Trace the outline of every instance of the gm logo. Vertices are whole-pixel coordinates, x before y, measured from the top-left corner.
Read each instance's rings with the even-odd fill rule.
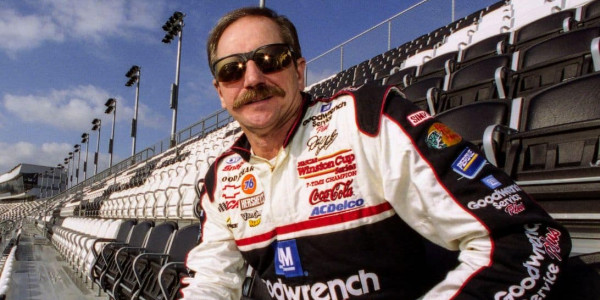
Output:
[[[332,105],[332,103],[330,102],[326,104],[324,104],[322,105],[320,111],[322,113],[327,111],[331,109]]]
[[[286,240],[284,241],[277,241],[275,247],[275,273],[278,275],[282,275],[288,278],[292,277],[305,276],[302,268],[300,259],[295,240]]]

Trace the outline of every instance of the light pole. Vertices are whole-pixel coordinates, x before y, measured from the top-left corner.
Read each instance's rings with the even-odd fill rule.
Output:
[[[59,172],[59,182],[58,190],[59,194],[61,192],[62,182],[62,175],[64,167],[62,164],[57,164],[57,168]]]
[[[45,172],[37,173],[40,175],[37,177],[41,177],[39,181],[40,190],[39,194],[39,198],[45,198],[43,197],[44,187],[44,175],[47,174],[47,171],[43,171]]]
[[[86,153],[84,162],[83,167],[84,181],[87,180],[87,166],[89,147],[89,134],[87,133],[83,133],[81,136],[82,139],[81,142],[83,145],[85,142],[86,148]]]
[[[79,177],[80,159],[81,154],[80,150],[80,146],[79,144],[75,144],[74,147],[74,153],[77,153],[78,157],[78,161],[76,170],[75,174],[76,180],[76,184],[78,184]]]
[[[113,115],[112,130],[110,139],[109,144],[109,168],[112,167],[113,156],[114,134],[115,129],[116,113],[116,99],[112,98],[109,98],[105,104],[106,108],[105,113],[108,114],[112,113]]]
[[[74,154],[73,152],[69,152],[69,165],[73,164],[70,170],[69,178],[70,184],[71,189],[73,186],[73,181],[74,165]]]
[[[51,189],[50,187],[51,192],[50,197],[54,196],[54,188],[55,172],[55,168],[50,168],[52,178],[51,185]]]
[[[96,131],[96,129],[98,133],[97,140],[97,145],[95,154],[94,158],[94,162],[95,168],[94,175],[98,174],[97,173],[98,167],[98,159],[100,142],[101,122],[101,120],[97,118],[95,118],[92,122],[93,128],[92,126],[92,131]]]
[[[132,121],[131,129],[132,145],[132,152],[131,156],[134,157],[136,152],[136,147],[137,125],[138,107],[139,97],[140,81],[141,73],[141,69],[138,65],[133,65],[125,75],[129,79],[125,85],[129,87],[135,83],[136,85],[135,101],[134,108],[134,115]]]
[[[182,35],[182,29],[184,25],[183,20],[185,15],[177,10],[165,23],[162,28],[166,33],[162,41],[164,43],[169,44],[177,34],[178,38],[178,42],[176,66],[175,83],[171,87],[171,96],[170,107],[173,111],[171,134],[170,147],[174,147],[176,143],[176,128],[177,118],[178,96],[179,88],[180,66],[181,57]]]
[[[65,184],[65,190],[68,190],[69,186],[69,172],[70,166],[69,159],[68,157],[64,159],[64,163],[67,167],[66,174],[65,172],[66,177]]]

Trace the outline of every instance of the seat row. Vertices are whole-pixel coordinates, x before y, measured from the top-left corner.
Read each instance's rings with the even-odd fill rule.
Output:
[[[577,3],[550,1],[501,1],[487,8],[476,12],[462,20],[463,25],[445,32],[442,40],[435,40],[434,47],[422,47],[408,54],[403,50],[414,46],[421,38],[415,39],[343,71],[330,78],[312,86],[308,91],[318,97],[327,97],[345,87],[356,86],[372,81],[380,83],[409,85],[404,81],[423,76],[432,76],[431,70],[439,76],[446,60],[464,64],[468,61],[472,62],[492,53],[512,53],[528,47],[545,39],[580,28],[598,26],[600,17],[599,1],[581,1]],[[442,32],[443,27],[427,35],[431,40],[434,33]]]
[[[108,219],[72,217],[64,219],[60,225],[55,225],[51,239],[53,244],[77,273],[94,287],[98,287],[99,294],[103,291],[112,299],[174,299],[178,293],[181,278],[189,275],[184,264],[187,254],[197,243],[200,231],[199,223],[194,223],[181,227],[175,222],[170,221],[159,223],[150,220],[140,221],[133,219]]]
[[[489,161],[504,169],[515,181],[559,219],[588,219],[597,220],[600,213],[600,206],[591,204],[600,200],[600,74],[598,72],[562,82],[526,96],[512,99],[500,99],[477,102],[453,108],[436,115],[438,119],[447,124],[465,138],[481,146]]]

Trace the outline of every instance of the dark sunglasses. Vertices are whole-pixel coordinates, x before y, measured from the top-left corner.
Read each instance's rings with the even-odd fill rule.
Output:
[[[290,65],[294,57],[291,47],[286,44],[280,43],[278,44],[270,44],[262,46],[250,52],[230,55],[216,60],[212,65],[212,71],[216,80],[220,82],[229,82],[238,80],[243,77],[246,69],[246,64],[248,60],[253,60],[263,74],[267,74],[279,71]]]

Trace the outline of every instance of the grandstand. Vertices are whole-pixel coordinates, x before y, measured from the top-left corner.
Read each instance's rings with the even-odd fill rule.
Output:
[[[316,97],[329,97],[346,87],[373,84],[397,85],[413,101],[483,149],[489,161],[503,169],[570,231],[573,244],[572,254],[581,261],[599,268],[600,242],[600,69],[600,0],[506,0],[489,5],[430,32],[421,32],[418,37],[400,44],[311,84],[305,91]],[[188,276],[184,263],[186,254],[194,245],[199,232],[196,189],[202,186],[205,172],[218,155],[230,146],[241,133],[239,125],[222,111],[212,116],[216,121],[201,120],[202,128],[198,133],[194,126],[179,135],[188,137],[175,146],[148,156],[129,159],[61,193],[35,200],[0,204],[0,229],[4,235],[1,246],[5,249],[0,264],[0,294],[10,299],[47,299],[49,290],[62,299],[114,298],[119,299],[176,299],[182,276]],[[60,287],[39,283],[47,289],[33,294],[31,285],[23,282],[28,265],[31,272],[66,274],[69,278],[37,278],[61,283]],[[25,264],[34,262],[36,257],[60,266],[49,268]],[[44,250],[47,254],[18,253]]]

